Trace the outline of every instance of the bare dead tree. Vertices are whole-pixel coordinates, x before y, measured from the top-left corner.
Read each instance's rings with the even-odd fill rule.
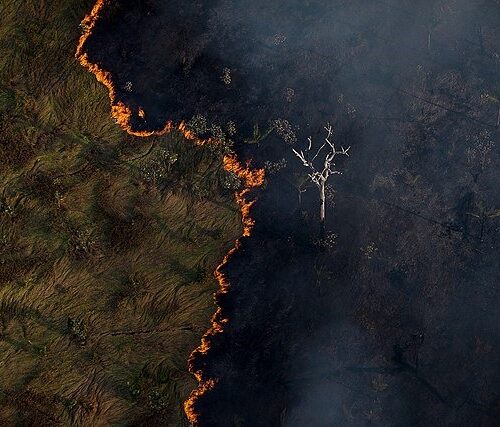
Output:
[[[295,155],[301,160],[303,164],[309,171],[308,176],[317,187],[319,191],[320,201],[320,223],[321,237],[324,237],[325,223],[325,205],[326,201],[325,194],[325,189],[328,179],[333,175],[343,174],[336,170],[334,160],[337,155],[342,155],[349,156],[348,152],[350,147],[346,148],[342,147],[338,151],[332,138],[333,132],[333,127],[328,123],[324,128],[327,134],[322,145],[316,151],[313,145],[312,137],[308,137],[308,146],[305,152],[301,150],[300,152],[292,148]]]

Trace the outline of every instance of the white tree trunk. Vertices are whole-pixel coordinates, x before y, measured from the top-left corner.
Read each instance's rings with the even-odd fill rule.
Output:
[[[325,192],[326,180],[322,180],[321,179],[319,188],[320,194],[320,232],[321,236],[319,237],[323,238],[324,236],[325,224],[325,207],[326,201]]]

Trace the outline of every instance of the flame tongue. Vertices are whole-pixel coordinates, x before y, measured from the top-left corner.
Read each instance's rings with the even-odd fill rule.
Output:
[[[245,182],[245,187],[249,188],[258,187],[262,185],[264,181],[265,174],[263,169],[251,169],[248,165],[244,167],[239,163],[235,155],[228,155],[224,157],[223,163],[225,170],[232,172]]]
[[[259,187],[264,183],[265,173],[263,169],[252,169],[248,166],[244,167],[239,163],[235,155],[226,155],[223,161],[224,169],[237,175],[244,183],[244,189],[235,193],[236,201],[240,208],[242,214],[243,230],[243,236],[250,236],[252,228],[256,224],[250,214],[250,210],[256,200],[247,201],[247,197],[251,188]]]
[[[162,129],[154,131],[142,131],[134,130],[132,124],[133,113],[130,107],[118,100],[115,86],[110,72],[103,70],[98,64],[92,63],[84,49],[86,42],[91,35],[101,12],[108,0],[97,0],[90,13],[85,17],[81,23],[83,31],[78,43],[75,56],[83,67],[96,76],[97,80],[105,86],[108,90],[111,106],[111,115],[120,127],[129,134],[138,137],[161,136],[175,129],[179,130],[185,138],[199,145],[210,143],[220,143],[214,139],[201,140],[181,122],[177,127],[171,121],[167,121]],[[189,371],[195,376],[199,384],[184,403],[184,410],[190,422],[194,425],[198,424],[200,415],[195,411],[196,400],[215,387],[218,379],[210,378],[205,378],[203,372],[194,368],[195,358],[207,354],[211,346],[211,341],[214,336],[223,332],[224,326],[229,320],[223,315],[221,307],[218,307],[211,321],[211,327],[202,337],[200,346],[191,353],[188,362]],[[223,163],[224,169],[237,175],[243,182],[243,189],[235,193],[236,201],[241,211],[243,227],[243,236],[249,236],[256,221],[250,216],[250,211],[255,201],[247,199],[252,188],[260,187],[264,181],[265,174],[263,169],[251,169],[248,164],[244,166],[237,159],[235,154],[224,156]],[[230,287],[228,280],[222,272],[223,267],[227,264],[230,258],[240,247],[240,240],[238,239],[233,248],[229,251],[216,269],[214,274],[219,284],[219,288],[216,294],[221,295],[227,293]],[[144,119],[146,113],[140,107],[137,111],[138,117]]]

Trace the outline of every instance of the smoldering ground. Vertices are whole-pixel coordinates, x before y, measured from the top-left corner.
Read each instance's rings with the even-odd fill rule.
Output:
[[[156,128],[167,119],[188,121],[200,115],[207,119],[198,131],[234,140],[237,152],[268,168],[268,183],[255,207],[256,232],[227,267],[233,289],[223,304],[232,324],[201,365],[221,379],[217,388],[198,402],[204,425],[284,425],[492,424],[499,411],[498,244],[498,158],[500,5],[492,0],[378,1],[300,1],[248,2],[214,1],[187,3],[150,1],[109,3],[87,47],[90,57],[112,73],[121,99],[135,111],[141,106],[147,115],[135,118],[136,128]],[[317,142],[323,137],[322,127],[328,120],[334,124],[337,143],[352,147],[350,159],[338,165],[345,173],[332,182],[332,199],[327,216],[329,231],[338,235],[334,246],[323,252],[317,250],[317,197],[314,187],[308,188],[299,205],[296,182],[306,173],[290,149],[301,147],[310,133]],[[228,131],[231,121],[238,132]]]

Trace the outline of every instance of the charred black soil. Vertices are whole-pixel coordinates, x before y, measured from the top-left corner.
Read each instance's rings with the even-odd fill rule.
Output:
[[[230,322],[195,365],[219,380],[215,388],[197,399],[200,425],[216,426],[391,425],[493,425],[500,414],[499,246],[498,241],[500,211],[499,184],[500,5],[491,0],[393,1],[299,1],[247,2],[211,1],[190,3],[118,0],[107,5],[87,47],[90,59],[112,73],[120,100],[131,107],[137,129],[161,128],[165,120],[185,121],[201,137],[212,136],[234,144],[239,156],[267,169],[267,184],[254,208],[255,229],[224,269],[232,290],[218,300]],[[305,147],[308,134],[319,141],[326,121],[334,125],[337,144],[351,147],[351,157],[337,165],[345,174],[333,178],[329,189],[328,230],[326,238],[318,242],[317,189],[304,183],[306,172],[290,149]]]
[[[191,4],[117,1],[104,17],[89,47],[90,55],[116,76],[122,99],[136,109],[144,108],[146,120],[137,117],[137,126],[158,126],[167,118],[189,121],[194,131],[221,134],[235,142],[237,151],[268,170],[267,186],[255,208],[256,229],[226,268],[233,290],[219,302],[230,319],[228,328],[198,365],[220,380],[216,388],[198,400],[203,425],[231,425],[420,424],[493,424],[499,410],[498,247],[498,118],[500,7],[493,1],[382,2],[239,2],[216,1]],[[305,173],[290,147],[304,147],[307,134],[320,139],[325,122],[334,124],[337,144],[351,147],[351,157],[339,166],[345,173],[332,181],[327,242],[317,242],[317,195],[313,186],[298,198]],[[229,122],[234,122],[237,133],[231,135]]]

